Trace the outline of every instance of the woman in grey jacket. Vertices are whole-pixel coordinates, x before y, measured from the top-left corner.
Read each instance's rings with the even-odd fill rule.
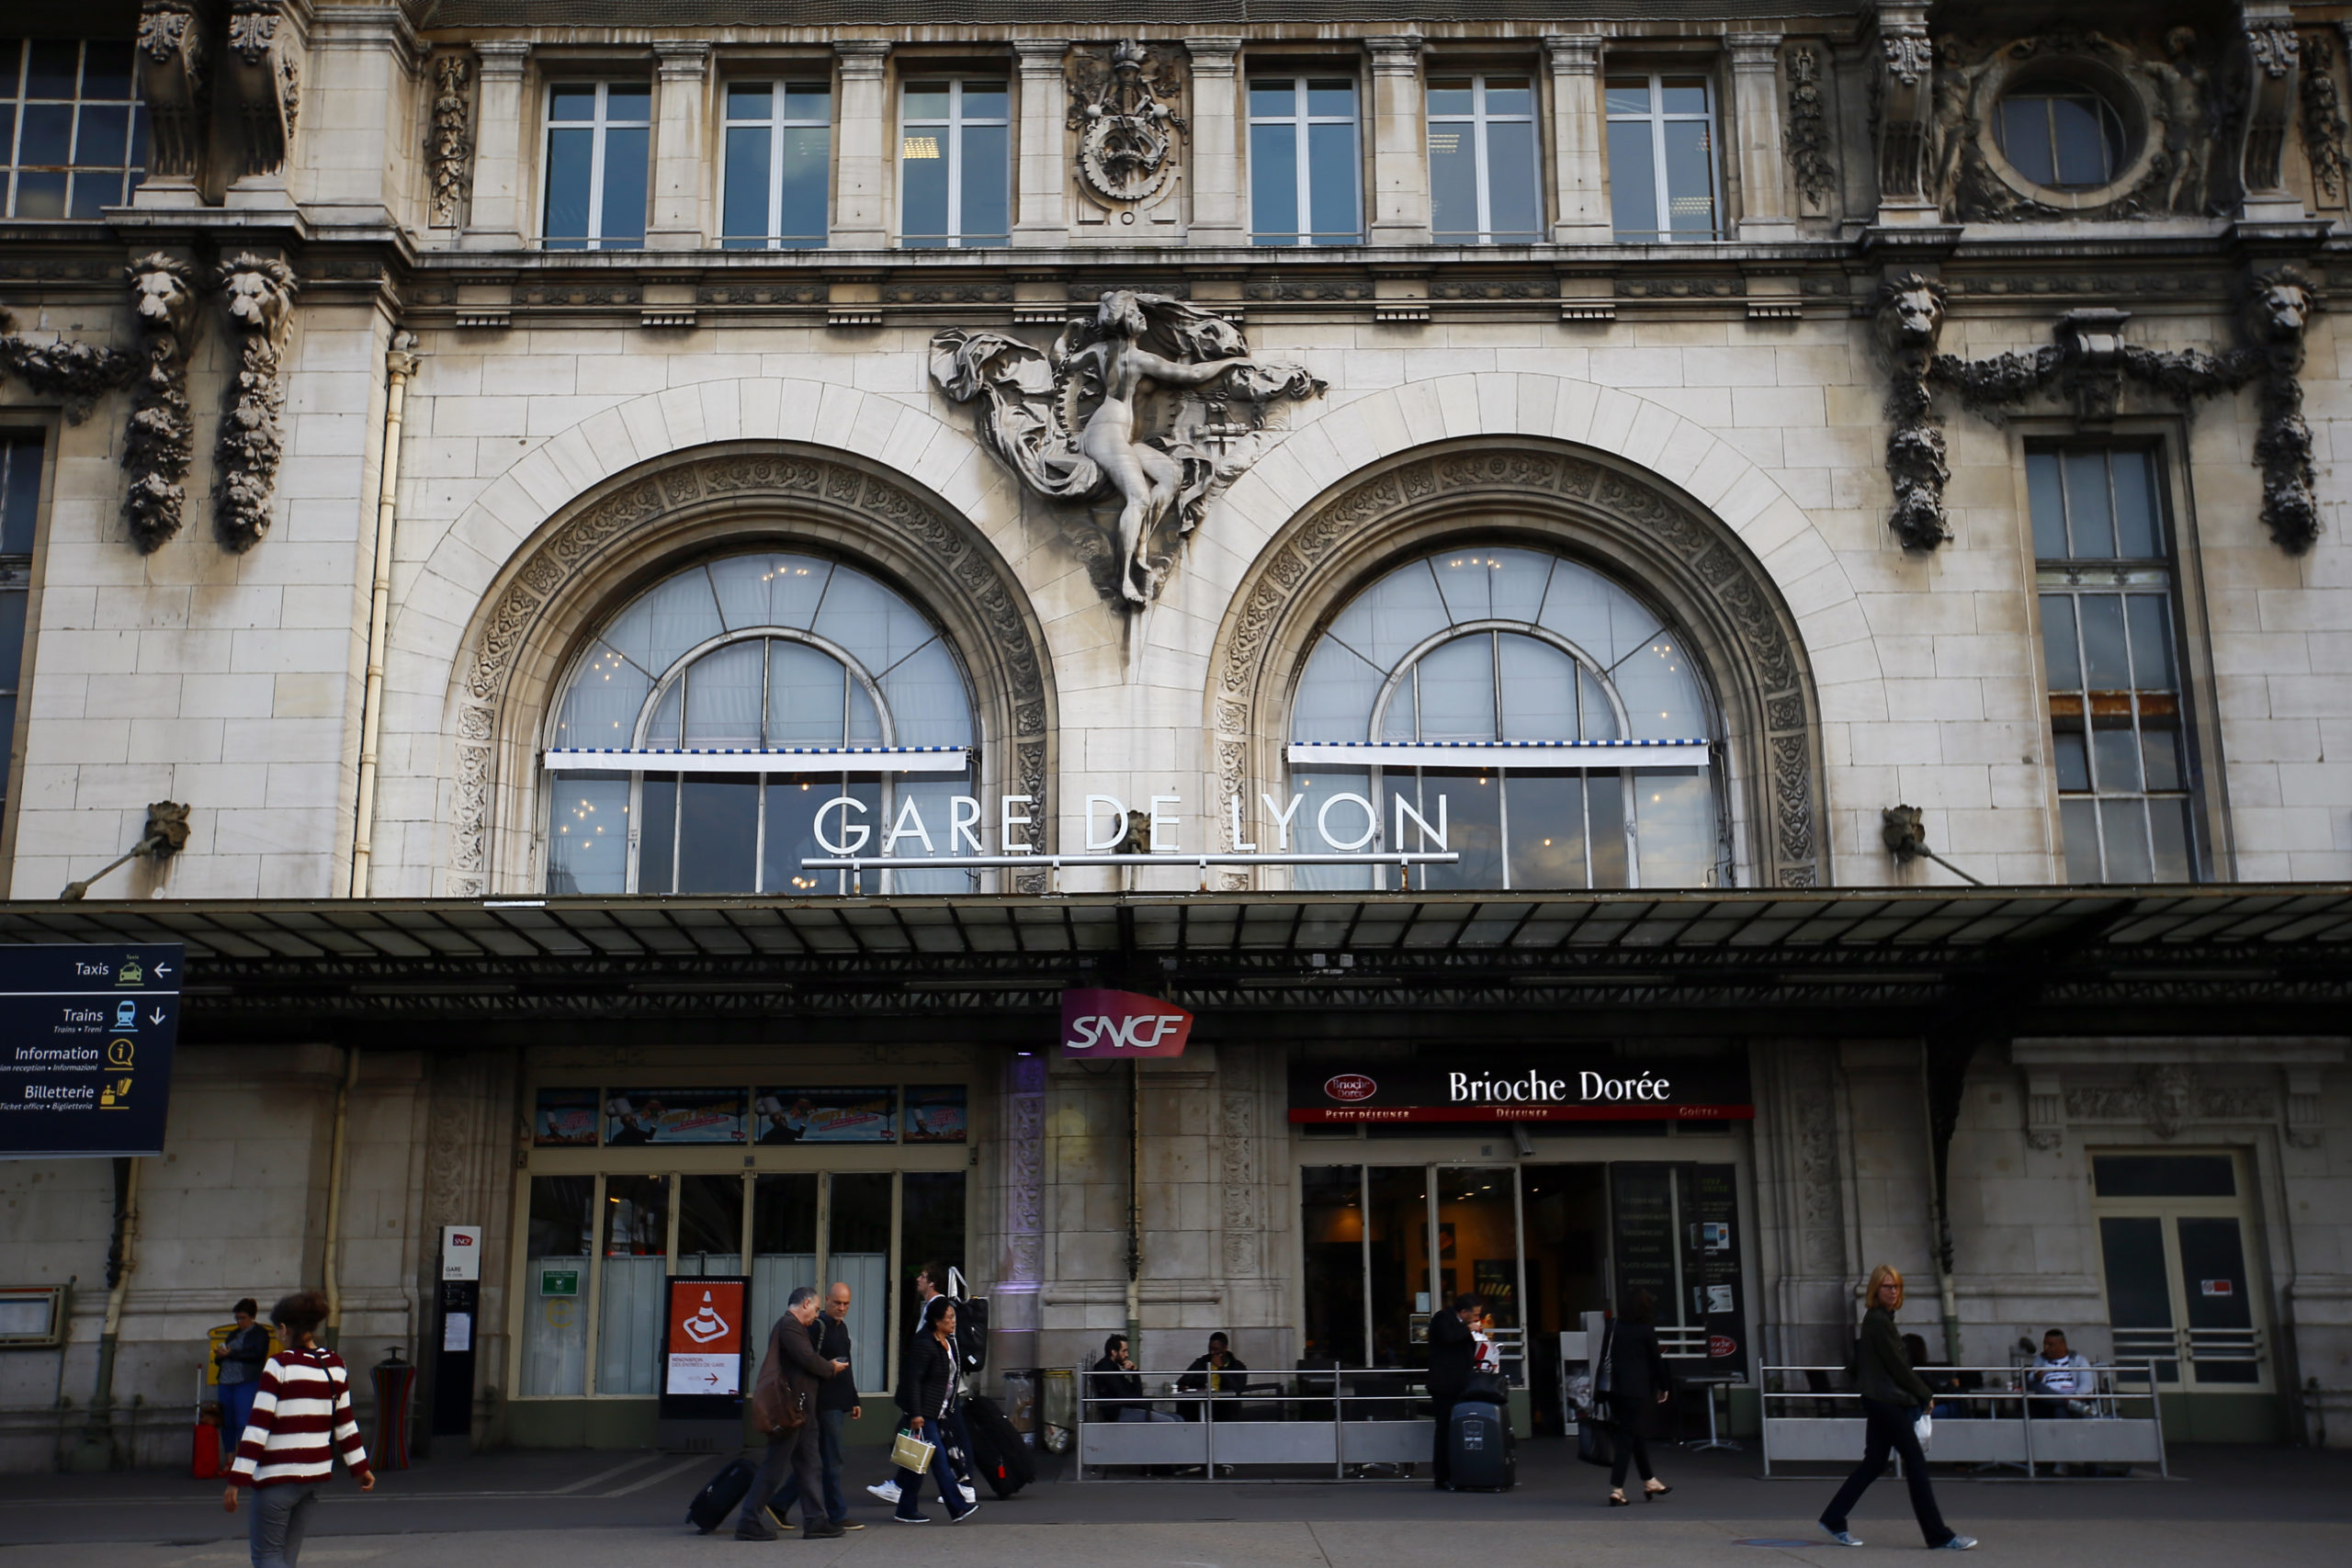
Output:
[[[1871,1272],[1866,1292],[1868,1306],[1858,1338],[1857,1390],[1866,1422],[1865,1454],[1823,1515],[1820,1523],[1838,1544],[1857,1548],[1864,1544],[1848,1530],[1851,1508],[1887,1465],[1890,1450],[1900,1455],[1914,1511],[1928,1548],[1964,1551],[1978,1544],[1973,1538],[1955,1533],[1943,1522],[1933,1495],[1925,1456],[1913,1424],[1921,1411],[1932,1404],[1933,1395],[1908,1363],[1894,1317],[1904,1299],[1903,1277],[1892,1265],[1882,1264]]]

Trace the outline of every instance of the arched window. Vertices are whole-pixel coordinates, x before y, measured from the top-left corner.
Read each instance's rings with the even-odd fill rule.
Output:
[[[833,807],[820,826],[833,844],[879,844],[911,805],[940,854],[948,853],[953,796],[968,794],[978,763],[972,702],[961,665],[937,626],[899,594],[857,569],[808,555],[758,552],[717,559],[667,578],[626,605],[580,653],[556,708],[547,755],[551,782],[547,885],[550,893],[818,893],[842,890],[844,874],[805,871],[800,860],[832,852],[818,843],[819,810],[844,795],[864,809]],[[964,873],[892,872],[885,891],[966,891],[972,884]],[[907,856],[933,852],[903,838],[894,848]]]
[[[1636,596],[1578,562],[1517,547],[1442,550],[1395,569],[1356,595],[1313,646],[1295,697],[1289,757],[1295,799],[1290,844],[1300,851],[1447,848],[1460,863],[1427,868],[1426,886],[1477,889],[1712,886],[1729,883],[1729,849],[1715,777],[1721,749],[1716,710],[1680,635]],[[1302,886],[1364,887],[1368,874],[1354,868],[1302,868]],[[1370,885],[1393,886],[1394,872],[1379,871]]]

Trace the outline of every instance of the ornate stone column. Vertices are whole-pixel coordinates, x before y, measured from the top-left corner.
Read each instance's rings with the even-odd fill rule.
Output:
[[[2241,217],[2254,221],[2297,221],[2307,216],[2301,199],[2284,185],[2284,153],[2300,100],[2300,45],[2291,7],[2284,3],[2251,1],[2244,6],[2242,26],[2245,49],[2243,90],[2246,109],[2241,175],[2244,191]]]
[[[220,75],[230,100],[240,157],[223,202],[231,208],[287,209],[293,205],[285,179],[296,128],[311,8],[308,0],[232,0]]]
[[[886,244],[889,226],[886,210],[887,168],[892,118],[884,91],[884,73],[890,45],[886,39],[840,39],[834,45],[840,74],[839,145],[836,160],[837,181],[831,243],[843,249],[877,249]]]
[[[1069,39],[1020,38],[1012,41],[1019,71],[1019,136],[1015,175],[1015,216],[1011,243],[1016,246],[1057,246],[1069,239],[1065,197],[1068,180],[1065,154],[1065,126],[1068,95],[1063,72]]]
[[[654,130],[651,207],[646,243],[649,249],[698,250],[707,243],[706,197],[714,160],[708,136],[710,47],[705,41],[672,39],[655,43],[658,64],[653,108]]]
[[[1878,155],[1879,194],[1876,221],[1881,225],[1921,225],[1940,223],[1941,214],[1927,178],[1933,137],[1933,52],[1927,28],[1927,4],[1891,2],[1881,6],[1876,21],[1878,52],[1874,132]]]
[[[136,208],[202,206],[198,182],[203,173],[210,120],[210,68],[203,32],[204,17],[194,0],[143,0],[139,26],[136,59],[136,91],[146,108],[151,130],[147,176],[132,197]]]
[[[1554,180],[1552,232],[1555,243],[1606,243],[1614,239],[1605,193],[1603,134],[1605,126],[1600,90],[1601,39],[1596,34],[1547,35],[1544,39],[1551,72]]]
[[[1744,31],[1728,35],[1726,41],[1731,62],[1734,128],[1742,202],[1736,234],[1743,240],[1792,239],[1795,235],[1786,188],[1777,56],[1783,34]]]
[[[1241,173],[1238,138],[1243,117],[1235,62],[1242,39],[1229,36],[1190,37],[1185,40],[1192,65],[1193,100],[1190,175],[1192,193],[1189,236],[1193,243],[1208,246],[1242,244],[1246,234],[1240,209]]]
[[[1424,41],[1416,35],[1374,37],[1365,41],[1372,59],[1373,203],[1368,239],[1375,245],[1426,245],[1431,238],[1419,62]]]
[[[480,89],[469,220],[462,235],[462,248],[492,250],[519,248],[526,229],[525,195],[521,145],[526,121],[523,89],[530,45],[521,40],[497,39],[475,43]]]

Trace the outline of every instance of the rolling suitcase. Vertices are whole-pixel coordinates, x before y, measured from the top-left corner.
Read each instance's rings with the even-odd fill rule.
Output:
[[[1019,1434],[991,1400],[976,1395],[963,1404],[964,1427],[971,1440],[971,1458],[976,1469],[999,1498],[1008,1498],[1035,1479],[1035,1460]]]
[[[1513,1438],[1504,1408],[1492,1404],[1467,1401],[1453,1405],[1448,1433],[1452,1485],[1457,1490],[1508,1491],[1515,1482],[1515,1457]]]
[[[712,1534],[742,1502],[756,1474],[756,1466],[740,1457],[727,1463],[697,1494],[689,1505],[687,1518],[703,1535]]]

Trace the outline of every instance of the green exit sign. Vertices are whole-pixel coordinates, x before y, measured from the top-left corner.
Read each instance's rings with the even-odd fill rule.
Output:
[[[541,1270],[538,1293],[546,1297],[576,1297],[579,1293],[580,1271],[576,1269],[554,1270]]]

